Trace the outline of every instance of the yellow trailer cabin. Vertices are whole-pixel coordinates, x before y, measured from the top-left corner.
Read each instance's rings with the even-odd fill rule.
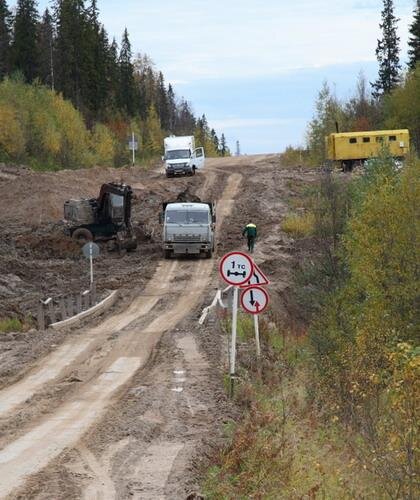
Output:
[[[409,132],[406,128],[399,130],[390,130],[358,132],[336,133],[332,133],[326,137],[326,141],[327,159],[333,162],[339,162],[344,170],[352,170],[353,166],[358,163],[362,163],[367,159],[376,157],[379,155],[382,145],[386,145],[390,151],[391,155],[397,158],[404,158],[409,152]]]

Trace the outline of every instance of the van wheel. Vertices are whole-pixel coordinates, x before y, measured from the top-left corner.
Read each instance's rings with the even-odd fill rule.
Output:
[[[194,166],[193,166],[191,175],[195,175],[196,171],[196,167]]]
[[[208,259],[212,258],[212,254],[213,252],[211,248],[210,250],[206,251],[205,256],[206,259]]]
[[[80,244],[84,244],[88,242],[93,241],[93,237],[92,232],[85,228],[77,228],[72,234],[72,239],[76,241]]]
[[[171,254],[172,254],[171,250],[164,250],[164,257],[165,259],[169,259],[171,258]]]

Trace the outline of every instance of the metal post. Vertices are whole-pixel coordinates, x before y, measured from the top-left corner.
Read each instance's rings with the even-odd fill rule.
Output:
[[[95,306],[97,301],[96,287],[96,283],[94,281],[91,285],[91,306]]]
[[[135,150],[134,139],[135,141],[134,131],[132,131],[132,164],[134,168],[135,162]]]
[[[90,268],[90,282],[92,288],[93,280],[93,245],[90,245],[89,250]]]
[[[233,289],[232,318],[232,335],[231,340],[230,363],[230,394],[233,398],[234,390],[235,369],[236,357],[236,348],[237,326],[238,299],[238,287],[235,286]]]
[[[254,316],[254,324],[255,334],[256,346],[257,358],[260,358],[261,354],[260,342],[259,329],[259,316],[260,315],[256,314]]]

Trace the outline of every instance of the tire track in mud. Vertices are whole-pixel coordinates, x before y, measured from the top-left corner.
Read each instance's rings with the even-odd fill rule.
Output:
[[[161,287],[151,284],[140,297],[136,298],[126,311],[110,318],[100,325],[88,331],[93,336],[93,340],[81,346],[74,357],[68,345],[54,352],[40,363],[40,368],[16,384],[0,392],[0,408],[5,412],[9,412],[23,401],[13,396],[17,388],[22,391],[23,400],[63,374],[62,365],[66,362],[66,370],[77,365],[91,353],[92,349],[113,332],[118,332],[123,328],[127,329],[101,364],[103,371],[92,380],[79,389],[78,393],[51,414],[46,416],[30,430],[4,448],[0,452],[0,496],[5,497],[18,487],[23,485],[27,477],[42,469],[66,448],[74,446],[88,428],[103,416],[110,401],[116,394],[146,362],[152,350],[164,332],[173,327],[196,305],[211,276],[213,261],[200,260],[195,267],[195,273],[190,280],[186,280],[178,284],[176,278],[181,274],[191,272],[191,263],[183,261],[163,262],[158,268],[153,281],[162,283]],[[139,331],[135,326],[131,330],[129,326],[141,316],[146,316],[168,292],[182,294],[173,308],[161,314]],[[222,209],[217,222],[219,229],[224,218],[228,213],[228,209],[223,209],[237,193],[242,178],[241,174],[232,174],[228,178],[222,197],[219,201]],[[216,179],[216,174],[210,171],[201,190],[201,197]],[[175,292],[171,277],[178,288]],[[61,362],[61,366],[57,368],[56,362]],[[41,366],[46,360],[45,369]]]

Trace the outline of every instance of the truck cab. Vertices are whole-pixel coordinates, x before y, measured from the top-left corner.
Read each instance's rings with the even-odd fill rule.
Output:
[[[163,223],[163,252],[165,258],[169,258],[173,255],[197,255],[204,254],[206,258],[211,258],[215,248],[215,225],[216,219],[214,203],[184,203],[174,202],[174,203],[163,203],[163,211],[160,218]]]
[[[163,160],[165,163],[165,172],[167,177],[173,177],[176,175],[194,175],[197,170],[204,167],[205,158],[204,149],[201,147],[195,148],[195,141],[194,136],[172,136],[165,138],[164,143],[165,154]]]

